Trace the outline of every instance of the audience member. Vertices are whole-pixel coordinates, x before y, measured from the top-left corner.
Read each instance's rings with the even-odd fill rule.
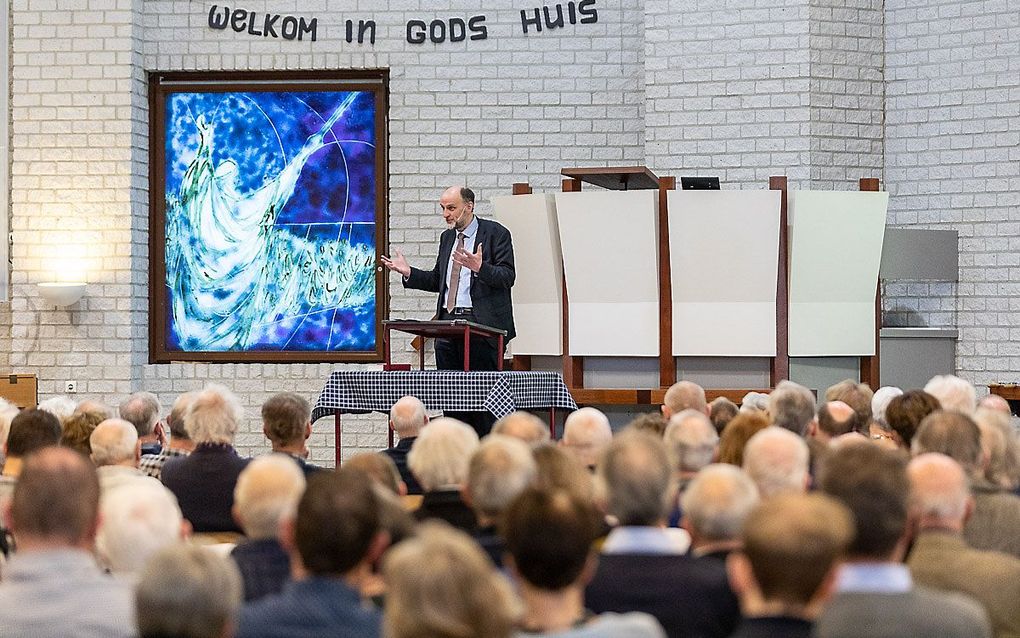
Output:
[[[907,567],[901,563],[909,537],[907,501],[909,487],[905,459],[897,453],[862,441],[843,445],[838,453],[828,456],[819,477],[820,490],[840,501],[850,509],[855,521],[855,536],[848,550],[848,562],[843,566],[837,579],[836,593],[816,624],[817,638],[889,636],[909,636],[974,637],[991,635],[984,611],[973,600],[957,595],[938,592],[915,586]]]
[[[142,572],[135,596],[135,606],[139,638],[227,638],[233,635],[234,618],[241,602],[241,582],[236,568],[230,560],[205,548],[183,545],[176,545],[164,549],[155,555]]]
[[[911,514],[917,528],[917,534],[907,563],[916,581],[923,586],[966,594],[982,604],[989,616],[996,636],[1020,636],[1020,559],[1007,554],[971,549],[963,539],[964,524],[974,508],[965,471],[954,461],[943,454],[927,453],[914,458],[908,466]]]
[[[401,479],[405,483],[408,494],[422,494],[422,488],[408,467],[407,458],[411,448],[422,429],[429,421],[424,405],[420,400],[412,396],[405,396],[398,400],[391,408],[389,418],[389,425],[399,437],[396,446],[383,450],[382,454],[386,455],[395,463]]]
[[[54,396],[39,403],[37,408],[49,412],[58,418],[62,426],[77,409],[77,403],[68,397],[62,396]]]
[[[186,457],[195,449],[195,444],[190,438],[184,425],[184,416],[197,396],[199,392],[186,392],[177,397],[166,419],[166,426],[170,433],[170,438],[158,454],[143,454],[138,467],[145,473],[157,479],[161,479],[162,468],[168,458]]]
[[[162,412],[162,407],[157,397],[152,393],[143,391],[135,393],[119,405],[119,414],[120,418],[131,423],[135,427],[141,447],[141,454],[159,454],[166,443],[167,438],[164,426],[161,420]]]
[[[183,518],[175,498],[167,489],[149,476],[143,481],[118,486],[108,497],[101,499],[100,508],[101,519],[96,539],[96,553],[102,564],[115,574],[134,577],[140,573],[150,557],[164,548],[181,542],[190,532],[190,526]]]
[[[19,410],[17,406],[3,398],[0,398],[0,470],[2,470],[3,462],[3,449],[6,443],[10,428],[11,421],[18,414]]]
[[[1011,424],[1011,416],[998,410],[979,407],[974,416],[974,420],[980,428],[983,451],[987,460],[984,478],[991,483],[1013,493],[1020,484],[1020,444],[1017,437],[1017,432]]]
[[[150,483],[158,486],[159,482],[141,472],[138,468],[140,456],[138,436],[134,426],[123,419],[115,418],[105,420],[96,427],[90,437],[91,458],[97,469],[101,490],[101,505],[108,499],[113,490],[123,486]]]
[[[196,395],[185,416],[185,427],[196,448],[187,456],[166,459],[161,472],[161,480],[176,496],[184,515],[192,524],[196,532],[241,532],[232,516],[233,494],[238,476],[250,460],[241,458],[232,445],[243,415],[243,410],[237,398],[227,389],[215,384],[211,384]]]
[[[667,421],[674,415],[688,409],[692,409],[708,415],[708,407],[704,390],[700,385],[689,381],[679,381],[671,386],[664,395],[661,411]]]
[[[239,475],[234,492],[233,516],[247,537],[232,549],[231,554],[242,578],[244,599],[249,602],[281,591],[291,572],[290,556],[280,541],[281,525],[292,523],[297,504],[305,488],[306,480],[301,468],[284,455],[272,454],[252,460]]]
[[[342,468],[355,469],[364,473],[376,484],[384,488],[395,496],[402,497],[408,495],[408,489],[401,476],[395,463],[390,456],[380,453],[361,453],[353,456],[343,462]]]
[[[805,492],[810,484],[808,446],[802,438],[784,428],[769,426],[751,437],[745,447],[742,466],[756,486],[762,499],[767,499],[784,492]]]
[[[283,541],[291,557],[293,580],[287,583],[280,594],[269,596],[244,604],[238,618],[238,638],[290,636],[334,636],[340,638],[372,638],[380,635],[380,617],[378,611],[363,603],[358,584],[371,573],[372,565],[385,549],[388,540],[380,525],[378,501],[371,481],[359,472],[317,472],[308,478],[307,486],[299,502],[293,524],[284,526]]]
[[[636,416],[624,426],[624,431],[632,431],[643,432],[661,438],[664,434],[668,422],[662,413],[649,412],[639,414]]]
[[[594,496],[594,482],[592,474],[573,456],[568,454],[561,447],[548,443],[536,447],[532,450],[537,472],[534,483],[537,488],[547,490],[560,489],[565,490],[582,499],[592,500]]]
[[[436,517],[472,534],[476,528],[475,514],[462,498],[461,489],[466,479],[470,459],[479,445],[478,437],[474,429],[456,420],[444,417],[432,421],[417,438],[408,455],[408,466],[423,489],[423,498],[420,507],[414,512],[418,521]]]
[[[742,536],[743,551],[732,554],[728,564],[731,584],[739,596],[744,617],[733,638],[809,638],[813,623],[832,594],[839,563],[854,533],[853,520],[848,509],[835,500],[820,494],[807,495],[788,493],[779,495],[763,504],[750,514]]]
[[[815,397],[808,388],[788,380],[780,382],[768,396],[768,412],[774,425],[788,430],[799,436],[806,436],[810,425],[815,416]]]
[[[60,437],[61,427],[57,418],[49,412],[37,409],[26,409],[21,411],[12,419],[9,433],[4,447],[5,459],[2,475],[6,480],[7,490],[0,487],[0,497],[4,491],[9,495],[12,491],[14,482],[20,474],[24,458],[33,452],[48,446],[57,445]]]
[[[39,451],[25,459],[9,510],[9,521],[18,549],[4,568],[4,580],[0,583],[0,607],[3,611],[0,637],[31,637],[35,638],[79,636],[130,637],[135,636],[130,583],[102,574],[92,554],[98,521],[99,485],[95,470],[84,456],[67,449],[51,447]],[[33,409],[24,412],[41,413],[53,425],[50,436],[55,440],[59,432],[59,423],[53,414]],[[30,419],[44,421],[41,417],[29,415]]]
[[[550,440],[550,434],[549,427],[535,415],[525,411],[518,410],[507,415],[498,420],[493,426],[491,433],[504,435],[519,439],[532,446],[540,444]]]
[[[695,410],[685,410],[671,417],[663,438],[678,485],[678,490],[682,492],[693,477],[703,468],[714,461],[719,441],[719,437],[708,416]]]
[[[974,512],[964,528],[964,537],[967,543],[975,549],[1006,552],[1020,558],[1020,536],[1015,531],[1020,528],[1020,498],[989,482],[985,477],[987,461],[982,451],[980,429],[969,415],[954,410],[940,410],[924,418],[913,440],[912,451],[915,456],[928,452],[944,453],[961,465],[969,477],[975,502]]]
[[[502,517],[501,529],[509,553],[507,561],[524,604],[524,613],[520,623],[522,631],[520,635],[556,636],[560,638],[665,637],[662,628],[652,616],[638,612],[623,614],[606,613],[594,616],[587,611],[584,604],[584,588],[593,575],[596,559],[592,545],[600,533],[599,515],[591,502],[567,491],[529,488],[513,501]]]
[[[740,533],[747,517],[759,501],[759,493],[750,477],[741,469],[728,464],[714,464],[706,467],[695,477],[681,497],[681,504],[683,512],[683,527],[691,535],[691,552],[695,557],[725,560],[732,551],[740,548]],[[795,436],[784,430],[780,431]]]
[[[301,396],[291,392],[283,392],[270,397],[262,406],[261,412],[264,434],[271,443],[272,452],[287,455],[295,461],[306,477],[313,472],[319,471],[323,468],[307,462],[308,453],[307,442],[312,433],[311,416],[311,409],[307,401]]]
[[[60,446],[72,449],[86,456],[92,455],[90,440],[91,435],[97,426],[108,418],[102,412],[92,411],[75,411],[63,421],[59,444]]]
[[[900,446],[910,451],[913,438],[922,420],[930,414],[940,409],[938,400],[931,395],[921,390],[908,390],[902,395],[893,398],[887,406],[885,415],[888,426],[897,435]]]
[[[721,396],[713,400],[709,405],[711,421],[717,432],[720,435],[730,420],[735,417],[739,410],[738,406],[729,399]]]
[[[565,419],[563,435],[559,443],[566,451],[574,456],[584,466],[593,471],[602,452],[612,439],[613,433],[608,419],[604,413],[592,407],[584,407],[569,414]]]
[[[491,434],[484,439],[471,458],[463,491],[464,499],[472,508],[477,518],[477,528],[473,536],[496,566],[501,567],[504,542],[497,529],[497,523],[502,512],[519,493],[534,482],[537,470],[531,451],[523,441],[505,435]]]
[[[885,412],[891,400],[898,396],[902,396],[904,392],[900,388],[893,386],[884,386],[875,391],[873,396],[871,406],[873,420],[882,424],[886,424]]]
[[[809,427],[808,435],[826,445],[834,438],[852,432],[860,432],[863,428],[859,421],[859,417],[852,407],[842,401],[826,401],[819,407],[815,421]]]
[[[871,407],[874,393],[868,385],[848,378],[827,388],[824,397],[825,401],[842,401],[851,407],[857,415],[858,431],[868,437],[873,419],[873,415]]]
[[[393,548],[384,559],[383,570],[388,590],[386,601],[384,625],[386,638],[457,638],[464,637],[507,638],[511,636],[519,613],[519,605],[509,585],[474,543],[462,532],[439,523],[425,523],[415,537]]]
[[[642,611],[655,616],[671,637],[702,636],[729,636],[739,616],[737,602],[728,585],[724,569],[715,561],[702,561],[686,554],[690,537],[682,530],[664,527],[675,493],[671,467],[662,441],[644,433],[624,433],[615,439],[607,449],[597,473],[606,511],[620,523],[606,538],[595,574],[586,589],[585,598],[590,609],[596,613]]]
[[[764,414],[768,414],[769,404],[769,394],[754,391],[750,391],[742,397],[739,408],[739,413],[752,412],[760,412]]]
[[[924,386],[924,391],[933,396],[939,401],[942,410],[958,411],[969,416],[975,411],[977,402],[975,387],[967,381],[953,375],[936,375]]]
[[[750,438],[770,425],[768,417],[765,413],[757,411],[739,413],[727,426],[720,438],[718,456],[718,462],[727,463],[738,466],[742,466],[744,449]]]
[[[1008,417],[1012,416],[1012,410],[1008,401],[1001,396],[994,394],[989,394],[979,399],[977,407],[1000,412]]]

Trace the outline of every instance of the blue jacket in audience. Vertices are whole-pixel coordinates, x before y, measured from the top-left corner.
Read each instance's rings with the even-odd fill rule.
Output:
[[[381,631],[381,614],[373,607],[363,602],[358,592],[340,579],[312,577],[299,581],[293,581],[286,584],[281,594],[267,597],[243,606],[238,619],[237,638],[296,638],[329,636],[333,638],[374,638],[379,636]]]

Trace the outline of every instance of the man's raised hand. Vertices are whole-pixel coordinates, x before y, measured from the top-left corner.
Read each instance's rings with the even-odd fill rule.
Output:
[[[394,257],[381,256],[381,263],[387,268],[392,271],[397,272],[406,278],[410,275],[411,269],[405,257],[399,249],[394,249]]]

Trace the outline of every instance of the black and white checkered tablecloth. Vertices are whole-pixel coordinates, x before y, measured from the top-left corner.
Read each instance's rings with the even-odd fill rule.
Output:
[[[429,410],[460,411],[488,411],[498,418],[519,409],[556,408],[576,410],[577,406],[569,392],[560,374],[552,372],[474,372],[429,370],[425,371],[334,371],[320,394],[312,412],[312,421],[337,412],[343,413],[388,412],[391,406],[402,396],[411,395],[418,397]]]

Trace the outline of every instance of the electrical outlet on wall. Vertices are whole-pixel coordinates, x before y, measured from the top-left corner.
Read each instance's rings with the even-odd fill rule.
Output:
[[[76,381],[67,381],[65,388],[65,393],[77,393],[77,385]]]

